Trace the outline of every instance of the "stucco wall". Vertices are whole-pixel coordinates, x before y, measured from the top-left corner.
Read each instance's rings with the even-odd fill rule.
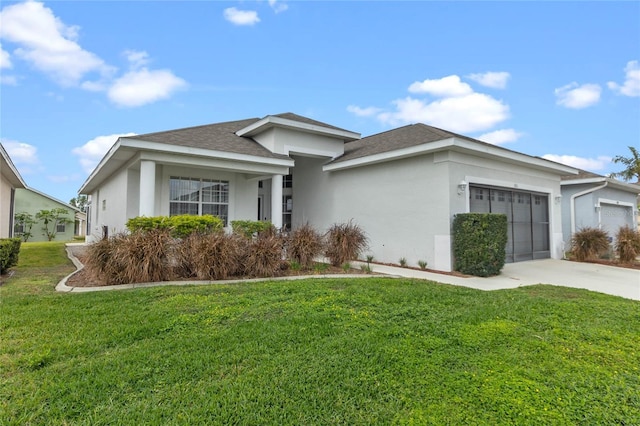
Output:
[[[10,230],[11,222],[11,195],[12,187],[10,183],[4,176],[0,174],[0,238],[8,238],[11,234]]]
[[[344,150],[344,142],[340,139],[283,128],[273,128],[253,137],[256,141],[274,153],[287,154],[294,152],[323,156],[329,158],[336,157],[343,154]]]

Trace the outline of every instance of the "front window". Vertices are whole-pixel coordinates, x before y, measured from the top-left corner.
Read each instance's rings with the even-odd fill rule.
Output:
[[[62,233],[66,232],[66,225],[63,221],[63,223],[57,223],[56,226],[56,232],[58,233]]]
[[[220,217],[223,221],[225,226],[227,226],[228,216],[229,194],[229,182],[220,180],[177,177],[170,177],[170,216],[185,214],[196,215],[204,215],[208,214]]]

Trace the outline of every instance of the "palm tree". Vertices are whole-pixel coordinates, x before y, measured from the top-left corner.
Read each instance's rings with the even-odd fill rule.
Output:
[[[629,151],[630,149],[632,155],[629,157],[625,157],[621,155],[617,155],[611,160],[616,164],[620,163],[627,167],[619,172],[611,173],[610,177],[617,178],[621,178],[625,181],[631,181],[634,177],[637,183],[640,183],[640,152],[635,147],[629,146]]]

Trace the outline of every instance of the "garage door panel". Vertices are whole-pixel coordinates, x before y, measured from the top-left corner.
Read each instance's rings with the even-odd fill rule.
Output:
[[[633,211],[631,206],[624,206],[602,203],[600,214],[602,228],[608,233],[610,237],[614,237],[620,227],[628,226],[633,227]]]

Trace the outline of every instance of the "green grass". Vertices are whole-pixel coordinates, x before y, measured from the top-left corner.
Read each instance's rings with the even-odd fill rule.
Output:
[[[95,425],[120,424],[466,424],[476,425],[525,424],[640,424],[640,303],[580,290],[543,286],[528,287],[507,291],[485,292],[422,281],[379,278],[317,280],[185,287],[171,287],[79,294],[58,294],[52,289],[59,278],[74,268],[63,257],[60,243],[24,244],[17,272],[0,290],[0,424]]]

